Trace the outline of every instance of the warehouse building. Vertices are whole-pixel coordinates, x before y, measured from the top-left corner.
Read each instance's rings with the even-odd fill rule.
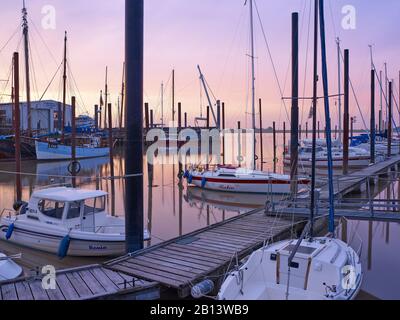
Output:
[[[31,102],[31,129],[38,134],[45,134],[54,132],[61,129],[62,115],[62,103],[52,100],[48,100],[44,101],[35,101]],[[4,131],[12,129],[13,123],[13,106],[10,102],[6,104],[0,104],[0,130]],[[21,123],[21,130],[25,132],[28,128],[28,112],[27,103],[20,103]],[[66,110],[65,125],[68,126],[71,124],[71,106],[66,104]]]

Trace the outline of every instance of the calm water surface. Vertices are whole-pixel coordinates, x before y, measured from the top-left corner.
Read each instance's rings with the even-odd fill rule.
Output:
[[[152,245],[176,237],[241,214],[264,204],[267,197],[260,195],[242,195],[205,191],[194,188],[188,188],[185,183],[181,189],[178,185],[178,164],[149,166],[144,158],[145,227],[151,231],[152,239],[145,246]],[[355,230],[362,237],[364,246],[362,255],[365,277],[363,289],[371,295],[384,299],[400,299],[400,279],[397,275],[400,268],[400,257],[397,253],[400,247],[400,224],[392,223],[349,221],[348,226],[348,236],[350,240]],[[120,216],[124,215],[125,190],[123,180],[112,181],[100,178],[109,176],[110,169],[108,157],[81,161],[82,169],[78,178],[78,186],[83,188],[100,189],[109,192],[108,207],[109,212]],[[54,162],[48,163],[31,161],[22,163],[23,181],[23,198],[26,202],[35,188],[60,183],[71,183],[67,169],[69,162]],[[13,174],[0,173],[0,211],[4,208],[11,208],[15,198],[15,178]],[[34,264],[42,265],[48,258],[51,262],[56,259],[46,254],[33,252],[0,242],[0,250],[10,253],[24,251]],[[382,181],[373,188],[377,198],[398,197],[399,184]],[[272,135],[264,135],[264,170],[273,170]],[[124,175],[124,157],[120,151],[115,157],[114,164],[115,175],[120,176]],[[92,260],[69,258],[62,262],[57,261],[58,267],[67,267],[92,262]],[[277,171],[282,172],[283,135],[278,135],[278,156]],[[0,163],[0,170],[13,172],[15,168],[13,163]],[[64,178],[57,178],[53,176],[67,176]],[[366,197],[361,194],[353,197]]]

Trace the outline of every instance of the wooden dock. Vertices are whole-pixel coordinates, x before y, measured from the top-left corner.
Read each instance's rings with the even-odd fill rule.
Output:
[[[346,176],[342,176],[338,178],[335,178],[334,185],[334,192],[335,198],[340,199],[344,197],[355,190],[360,188],[360,186],[365,185],[369,179],[380,175],[385,174],[390,170],[396,168],[400,163],[400,155],[397,155],[389,159],[370,166],[355,172]],[[320,190],[320,199],[325,200],[329,199],[329,187],[326,183]]]
[[[289,237],[292,233],[301,231],[305,224],[304,220],[273,217],[267,216],[264,211],[258,209],[181,237],[177,238],[106,263],[59,271],[57,275],[57,290],[43,290],[41,284],[42,276],[24,278],[13,281],[0,283],[0,300],[76,300],[99,299],[156,299],[159,295],[159,288],[171,289],[183,298],[188,297],[192,286],[205,279],[213,279],[218,286],[224,274],[239,261],[268,241],[275,241]]]

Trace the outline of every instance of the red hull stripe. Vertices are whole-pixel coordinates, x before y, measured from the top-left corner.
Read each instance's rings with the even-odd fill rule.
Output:
[[[250,180],[232,179],[212,178],[206,178],[207,183],[208,182],[215,183],[224,183],[245,184],[265,184],[284,185],[290,185],[290,181],[274,180]],[[301,180],[297,183],[301,185],[306,185],[310,183],[310,180]],[[203,177],[193,177],[193,180],[200,181],[202,181]]]

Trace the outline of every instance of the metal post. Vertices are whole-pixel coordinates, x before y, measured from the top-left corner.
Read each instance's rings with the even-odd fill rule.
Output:
[[[76,187],[76,136],[76,99],[73,95],[73,97],[71,97],[71,124],[72,128],[71,129],[71,149],[72,169],[72,184],[75,189]]]
[[[259,112],[260,130],[260,146],[261,164],[261,170],[263,170],[264,160],[263,143],[263,127],[262,110],[262,101],[263,100],[259,99]]]
[[[393,84],[391,80],[389,83],[389,92],[388,101],[389,99],[388,106],[388,153],[388,157],[391,157],[392,155],[392,145],[391,147],[392,141],[392,128],[393,118],[392,114],[393,104]]]
[[[277,123],[273,122],[273,155],[274,159],[273,161],[274,169],[274,173],[278,172],[277,171],[277,151],[276,134],[276,124]]]
[[[298,169],[298,143],[299,135],[298,128],[299,122],[299,108],[298,104],[299,92],[299,67],[299,63],[298,54],[299,46],[298,42],[299,38],[298,29],[298,13],[292,13],[292,97],[291,120],[291,175],[291,193],[294,198],[297,193],[298,189],[297,181]]]
[[[125,180],[127,197],[125,202],[126,236],[126,251],[129,253],[134,252],[143,248],[144,219],[143,202],[143,58],[144,36],[144,0],[125,0],[125,50],[126,72],[126,99],[127,121],[127,132],[128,142],[125,146],[125,163],[127,179]]]
[[[350,116],[350,74],[349,76],[350,70],[350,52],[347,48],[344,52],[344,102],[343,125],[343,174],[346,175],[349,173],[349,142],[350,136],[349,138]],[[353,119],[351,122],[353,123]]]
[[[147,131],[148,131],[150,126],[149,117],[149,104],[147,103],[145,103],[145,126]]]
[[[225,152],[226,148],[225,143],[225,131],[226,127],[225,118],[225,103],[222,103],[222,140],[223,158],[223,164],[225,165],[226,160],[226,156]]]
[[[371,70],[371,105],[370,132],[371,130],[370,137],[370,150],[371,164],[375,164],[375,145],[376,141],[375,122],[375,70]]]
[[[110,102],[108,105],[108,120],[109,138],[109,142],[108,140],[109,146],[109,152],[110,166],[111,186],[111,202],[112,214],[114,217],[115,213],[115,184],[114,175],[115,177],[114,170],[113,147],[113,135],[112,114],[112,105]]]
[[[21,128],[20,119],[20,105],[19,72],[19,55],[16,51],[13,55],[14,85],[14,119],[15,145],[15,149],[16,175],[16,200],[21,202],[22,198],[22,193],[21,174],[20,176],[21,168],[21,149],[20,132]]]

